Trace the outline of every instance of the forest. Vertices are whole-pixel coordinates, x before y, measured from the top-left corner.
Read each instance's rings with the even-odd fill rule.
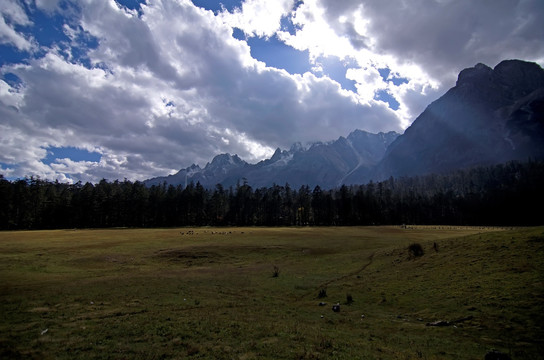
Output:
[[[412,224],[485,225],[513,226],[542,224],[542,206],[544,202],[544,161],[530,161],[525,163],[513,162],[494,166],[478,167],[446,174],[396,178],[360,185],[343,186],[330,190],[305,186],[295,189],[286,184],[254,189],[243,179],[237,186],[226,188],[219,184],[212,189],[206,189],[199,183],[191,183],[187,187],[167,185],[146,187],[142,182],[125,180],[111,182],[104,179],[96,184],[79,182],[74,184],[47,181],[34,177],[9,181],[0,174],[0,230],[132,227],[229,226],[331,226]]]

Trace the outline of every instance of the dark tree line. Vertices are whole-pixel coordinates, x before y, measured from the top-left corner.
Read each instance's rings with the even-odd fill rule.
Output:
[[[544,162],[517,163],[513,162],[502,165],[470,169],[446,174],[401,178],[328,190],[304,186],[293,190],[288,184],[254,189],[246,183],[225,189],[221,184],[209,190],[198,183],[185,187],[164,185],[147,187],[141,182],[123,181],[67,184],[32,178],[9,181],[0,175],[0,229],[42,229],[65,228],[209,226],[290,226],[301,225],[326,226],[404,224],[499,225],[531,225],[542,224],[542,206],[544,202]]]

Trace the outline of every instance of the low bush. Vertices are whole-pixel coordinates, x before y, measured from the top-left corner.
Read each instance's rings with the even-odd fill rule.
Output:
[[[413,243],[408,247],[408,251],[409,251],[411,257],[420,257],[424,255],[424,251],[422,246],[418,243]]]
[[[278,266],[274,266],[273,273],[273,275],[271,276],[275,277],[279,277],[279,275],[280,271]]]

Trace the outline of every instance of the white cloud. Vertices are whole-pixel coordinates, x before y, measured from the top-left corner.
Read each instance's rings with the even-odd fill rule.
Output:
[[[6,18],[14,24],[23,26],[27,26],[31,24],[31,22],[28,17],[25,11],[19,2],[15,0],[4,0],[0,6],[0,12],[4,18]]]
[[[17,87],[13,87],[8,84],[4,81],[0,79],[0,102],[3,106],[7,108],[16,109],[20,107],[22,103],[23,97],[20,91]]]
[[[435,1],[417,0],[408,2],[400,0],[382,2],[366,1],[362,3],[358,1],[350,1],[318,0],[327,10],[327,22],[338,25],[334,28],[354,42],[360,35],[373,40],[370,48],[374,54],[386,54],[395,59],[398,64],[414,64],[421,68],[435,80],[450,81],[462,69],[483,61],[493,66],[503,59],[512,57],[535,61],[542,57],[544,46],[541,40],[544,35],[544,29],[541,25],[544,21],[544,4],[538,0],[498,0],[472,1],[468,0],[450,1]],[[340,16],[354,13],[367,22],[362,34],[354,35],[344,30],[335,20]]]
[[[291,19],[293,23],[301,29],[296,32],[296,36],[291,35],[289,32],[283,31],[278,32],[278,37],[287,44],[298,50],[309,50],[310,58],[315,61],[318,57],[325,56],[335,56],[341,59],[353,54],[354,50],[347,37],[338,34],[327,22],[325,10],[314,1],[308,1],[297,8]]]
[[[343,1],[340,6],[336,1],[333,6],[323,1],[306,1],[292,16],[293,23],[299,28],[295,35],[285,32],[279,32],[277,36],[291,46],[299,50],[309,50],[310,58],[314,63],[314,73],[319,74],[323,71],[319,60],[324,57],[336,57],[339,62],[350,58],[350,67],[346,72],[346,78],[355,81],[357,92],[356,97],[360,103],[365,104],[370,108],[380,108],[384,104],[374,100],[379,91],[386,90],[396,98],[401,104],[399,110],[394,113],[389,114],[388,118],[395,117],[397,122],[394,126],[392,120],[383,122],[393,130],[407,127],[417,111],[423,111],[419,107],[415,109],[408,108],[407,104],[403,104],[404,95],[408,92],[430,87],[437,88],[438,82],[434,80],[417,64],[401,61],[393,56],[375,50],[377,40],[369,34],[371,19],[364,17],[363,6],[360,1]],[[381,68],[388,68],[399,73],[399,77],[404,77],[410,79],[410,86],[403,86],[402,89],[383,79],[377,71]],[[435,99],[426,97],[424,93],[418,92],[419,96],[425,97],[425,102]],[[360,126],[366,130],[374,131],[376,127],[368,126]]]
[[[242,3],[241,8],[235,8],[232,12],[224,11],[219,15],[223,22],[232,27],[240,28],[247,34],[251,36],[266,37],[271,37],[280,29],[281,23],[281,18],[287,15],[292,9],[294,5],[294,0],[247,0]]]
[[[25,12],[25,11],[17,1],[13,0],[4,0],[0,6],[0,43],[5,44],[10,44],[14,46],[19,50],[24,51],[30,51],[33,47],[32,39],[16,31],[14,26],[21,26],[25,27],[32,24]]]
[[[205,163],[217,152],[226,150],[212,140],[218,132],[210,130],[213,122],[228,128],[228,119],[212,119],[206,109],[207,103],[214,102],[214,93],[226,92],[237,80],[231,72],[256,71],[258,64],[250,58],[248,48],[230,36],[230,30],[213,16],[187,3],[179,5],[171,1],[155,2],[148,6],[142,19],[128,14],[111,3],[89,2],[83,7],[82,28],[99,39],[100,46],[90,53],[91,61],[104,67],[88,69],[81,64],[71,63],[51,49],[44,57],[31,61],[28,66],[5,66],[2,72],[16,74],[25,86],[17,89],[2,81],[0,86],[4,127],[1,162],[18,165],[12,173],[22,176],[33,173],[49,177],[56,172],[75,174],[90,179],[126,177],[140,179],[171,171],[194,162]],[[44,149],[53,144],[57,146],[97,146],[103,154],[101,162],[94,166],[84,163],[64,162],[47,166],[38,161],[45,156]],[[263,148],[247,134],[243,139],[233,139],[232,144],[247,144],[241,148],[246,155],[255,150],[261,156]],[[179,19],[186,19],[187,27],[177,26]],[[33,140],[26,143],[21,138],[29,136]],[[245,70],[248,64],[254,65],[256,69]]]
[[[47,12],[47,13],[51,13],[57,10],[60,0],[36,0],[35,3],[37,8],[38,8]]]
[[[299,50],[308,50],[319,70],[319,56],[336,56],[340,59],[347,58],[354,59],[356,63],[347,73],[347,77],[357,82],[357,93],[363,103],[370,103],[377,91],[387,90],[401,105],[396,113],[403,127],[408,126],[424,107],[454,85],[457,74],[464,68],[483,62],[493,66],[504,59],[515,58],[536,61],[543,65],[544,47],[544,26],[544,4],[537,0],[501,1],[429,1],[419,0],[407,2],[403,0],[384,1],[336,0],[307,0],[292,16],[293,21],[300,29],[293,35],[281,31],[278,36],[288,44]],[[396,85],[380,78],[376,71],[381,68],[386,68],[409,80],[409,84]]]

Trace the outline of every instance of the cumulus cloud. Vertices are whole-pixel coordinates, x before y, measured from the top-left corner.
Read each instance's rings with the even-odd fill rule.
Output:
[[[57,8],[58,10],[58,5],[60,0],[35,0],[36,7],[48,13],[53,13]]]
[[[433,1],[417,0],[408,2],[399,0],[385,2],[320,0],[321,5],[326,9],[327,22],[334,26],[335,30],[350,39],[352,43],[360,41],[360,37],[372,39],[371,52],[378,54],[387,54],[399,63],[416,64],[437,81],[449,81],[462,69],[483,61],[493,66],[506,58],[520,58],[532,61],[542,61],[544,28],[540,25],[544,22],[544,3],[535,0],[459,1]],[[351,23],[351,16],[359,17],[365,20],[365,24],[357,34],[346,30],[340,19],[347,19],[344,23]]]
[[[377,111],[364,106],[329,79],[317,78],[311,74],[293,76],[282,70],[270,68],[252,58],[247,44],[232,37],[232,28],[210,12],[194,7],[190,2],[152,1],[143,7],[141,15],[120,7],[113,2],[89,1],[81,4],[80,31],[97,40],[98,46],[88,52],[91,67],[72,61],[56,48],[48,48],[45,56],[32,59],[29,64],[4,65],[2,72],[16,75],[23,85],[19,87],[2,82],[3,125],[10,141],[4,144],[11,149],[4,152],[0,159],[4,164],[16,164],[20,175],[33,174],[51,178],[55,174],[67,174],[75,178],[93,179],[126,177],[140,179],[173,171],[194,162],[204,164],[218,152],[236,153],[251,162],[271,155],[276,146],[288,147],[295,141],[331,140],[365,124],[361,121],[367,116],[369,127],[375,130],[386,130],[396,118],[383,107]],[[60,159],[50,165],[41,163],[49,146],[97,149],[104,155],[99,163],[83,162]],[[73,42],[77,37],[76,27],[67,25],[63,28]],[[33,140],[21,147],[23,137],[29,137]]]
[[[18,50],[27,51],[33,49],[32,39],[19,33],[15,28],[17,26],[28,26],[32,24],[21,4],[14,0],[5,0],[0,7],[0,43],[14,45]]]
[[[92,180],[126,178],[136,180],[174,172],[193,163],[204,165],[217,153],[235,153],[247,161],[257,161],[272,154],[276,147],[287,148],[294,142],[329,141],[359,128],[373,132],[394,130],[402,132],[427,104],[454,85],[455,75],[463,68],[483,61],[492,66],[504,58],[513,57],[542,61],[544,57],[542,19],[542,5],[536,0],[505,1],[400,1],[380,2],[348,0],[279,1],[247,0],[233,10],[214,13],[195,6],[188,0],[148,0],[138,11],[125,8],[114,1],[85,0],[60,8],[65,2],[42,0],[23,7],[20,1],[10,0],[0,7],[0,42],[31,54],[25,61],[4,64],[1,69],[0,92],[0,171],[9,176],[37,175],[53,179]],[[313,68],[320,69],[325,56],[346,64],[345,76],[355,82],[355,91],[348,91],[319,71],[296,74],[270,67],[253,58],[247,42],[233,38],[233,28],[241,29],[249,37],[275,37],[296,49],[308,51]],[[64,16],[66,21],[60,29],[66,38],[48,46],[36,44],[31,30],[34,26],[31,13],[39,10]],[[51,147],[73,147],[101,153],[101,161],[75,161],[62,157],[46,165],[43,160]],[[380,91],[390,94],[400,103],[396,111],[375,97]],[[287,18],[294,27],[288,31],[281,26]]]
[[[242,3],[241,7],[235,8],[233,12],[224,11],[220,15],[221,19],[230,26],[238,28],[242,30],[247,34],[251,36],[270,37],[274,35],[281,27],[281,18],[290,13],[294,5],[294,0],[277,0],[273,1],[263,0],[247,0]]]
[[[408,126],[427,104],[454,85],[456,75],[464,68],[473,66],[480,62],[493,66],[502,60],[510,58],[519,58],[544,64],[544,44],[541,40],[544,36],[544,4],[538,0],[461,1],[411,1],[395,0],[386,2],[350,0],[341,1],[329,0],[306,1],[292,15],[292,21],[301,29],[295,33],[280,32],[279,37],[292,46],[300,50],[309,50],[311,58],[318,63],[321,56],[336,56],[342,59],[349,58],[355,61],[353,68],[348,70],[347,76],[357,82],[358,95],[365,101],[371,101],[378,91],[385,90],[400,103],[397,113],[403,127]],[[377,76],[377,69],[388,69],[409,82],[398,85]]]

